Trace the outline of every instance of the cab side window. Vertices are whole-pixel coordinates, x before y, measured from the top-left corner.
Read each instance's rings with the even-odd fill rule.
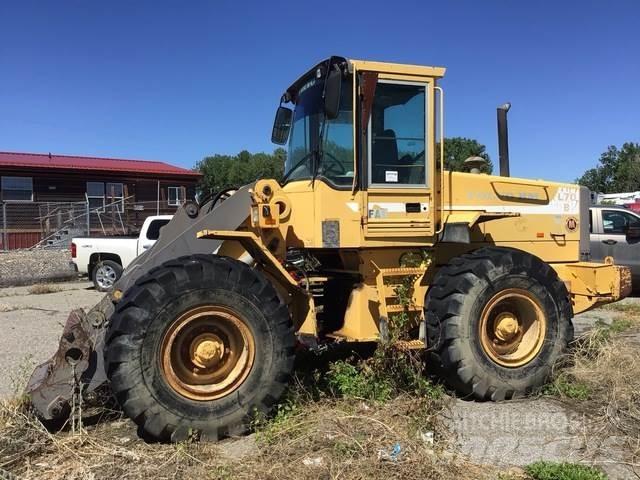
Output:
[[[605,210],[602,212],[603,228],[604,233],[611,234],[626,234],[630,227],[640,228],[640,218],[639,218],[632,214],[621,210]]]
[[[426,143],[425,139],[426,125],[426,84],[395,83],[379,81],[376,87],[369,128],[370,156],[370,184],[387,186],[396,185],[404,185],[415,186],[426,185]]]

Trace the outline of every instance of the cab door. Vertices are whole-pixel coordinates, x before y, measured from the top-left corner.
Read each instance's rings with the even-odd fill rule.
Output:
[[[434,175],[434,117],[432,108],[434,97],[432,80],[379,74],[376,84],[367,125],[365,154],[366,176],[366,186],[362,209],[364,214],[363,222],[365,239],[393,239],[434,236],[434,199],[433,195]]]

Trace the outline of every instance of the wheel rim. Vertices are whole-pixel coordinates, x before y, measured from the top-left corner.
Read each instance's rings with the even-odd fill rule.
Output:
[[[160,360],[166,381],[175,392],[189,399],[203,401],[214,400],[227,395],[235,390],[243,383],[250,371],[255,357],[255,342],[252,334],[242,317],[226,307],[209,305],[192,309],[181,315],[169,328],[161,341]]]
[[[117,279],[117,274],[114,268],[110,266],[106,265],[101,265],[96,271],[96,283],[102,288],[108,289],[112,287]]]
[[[480,336],[482,348],[486,355],[499,365],[513,368],[522,366],[533,360],[541,350],[546,334],[547,320],[541,305],[537,299],[528,291],[521,289],[507,289],[498,293],[491,298],[483,310],[480,322]]]

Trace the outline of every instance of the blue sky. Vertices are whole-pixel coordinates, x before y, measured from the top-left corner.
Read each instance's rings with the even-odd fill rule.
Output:
[[[446,135],[477,138],[497,161],[495,106],[508,100],[513,104],[510,114],[511,174],[518,176],[570,181],[594,164],[608,145],[640,140],[640,36],[637,29],[640,7],[638,0],[608,1],[413,1],[324,2],[228,1],[34,1],[0,0],[0,150],[94,155],[161,160],[189,167],[206,154],[274,149],[269,140],[274,111],[284,87],[316,62],[332,54],[356,58],[446,66]]]

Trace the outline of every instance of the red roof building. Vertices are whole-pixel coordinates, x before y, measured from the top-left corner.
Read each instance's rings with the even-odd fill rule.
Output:
[[[153,214],[171,214],[188,199],[193,198],[201,176],[199,172],[171,165],[164,162],[65,155],[6,152],[0,152],[0,250],[30,247],[72,224],[74,233],[95,234],[134,234],[146,217]],[[84,218],[79,222],[75,220],[85,209]],[[80,222],[85,226],[84,232],[78,232]]]
[[[184,177],[200,179],[201,174],[195,171],[174,166],[163,162],[153,161],[106,158],[48,154],[42,154],[7,152],[0,152],[0,171],[7,169],[32,169],[52,171],[60,171],[79,170],[97,172],[116,172],[129,175]]]

